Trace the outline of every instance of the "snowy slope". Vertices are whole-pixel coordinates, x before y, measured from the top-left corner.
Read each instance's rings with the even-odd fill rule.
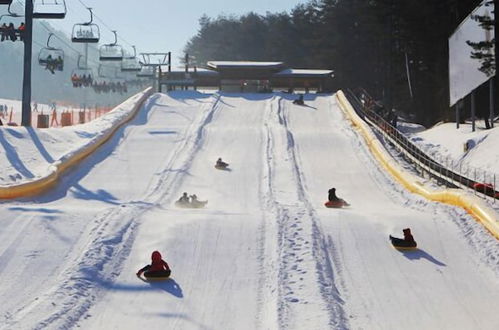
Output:
[[[132,112],[134,105],[145,92],[141,92],[133,96],[116,107],[109,113],[88,123],[60,128],[39,129],[19,127],[10,127],[4,126],[0,131],[0,168],[0,186],[10,186],[37,180],[47,176],[55,170],[54,165],[71,157],[76,153],[97,142],[106,132],[110,131]]]
[[[405,191],[381,170],[343,116],[333,96],[310,95],[304,107],[293,105],[290,94],[203,94],[192,92],[176,92],[166,95],[157,94],[150,98],[137,118],[119,132],[103,149],[66,175],[60,187],[32,200],[3,202],[0,206],[3,215],[0,233],[0,296],[2,300],[0,329],[59,329],[63,328],[104,329],[392,329],[402,326],[409,329],[497,329],[499,318],[494,309],[499,298],[499,243],[461,209],[430,202]],[[134,273],[149,261],[151,251],[160,250],[173,269],[171,281],[145,284]],[[388,244],[388,234],[398,235],[410,225],[421,249],[411,253],[399,253]],[[177,209],[173,203],[184,191],[209,201],[205,209]],[[327,209],[322,205],[331,186],[353,205],[349,209]],[[229,171],[216,170],[212,165],[219,156],[231,164]],[[19,151],[21,161],[30,157]]]

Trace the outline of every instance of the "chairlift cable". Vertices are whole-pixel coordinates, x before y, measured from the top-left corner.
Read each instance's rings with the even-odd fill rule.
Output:
[[[102,19],[94,13],[93,15],[102,25],[108,29],[111,33],[116,30],[107,25],[103,19]],[[134,45],[120,36],[118,36],[118,38],[130,46]],[[89,7],[81,0],[78,0],[81,4],[87,8]]]
[[[65,46],[71,51],[75,53],[79,56],[81,53],[81,51],[74,48],[62,38],[57,35],[53,28],[47,26],[45,21],[39,20],[39,22],[44,29],[50,34],[52,34]],[[93,13],[93,16],[103,24],[109,31],[113,31],[101,18]],[[101,64],[100,62],[89,58],[88,62],[93,64],[97,66]],[[33,43],[42,48],[47,46],[33,39]],[[130,46],[134,46],[123,38],[118,35],[118,38],[126,43]],[[24,8],[25,4],[19,0],[15,0],[17,4]],[[70,55],[66,55],[66,57],[71,59],[78,62],[78,59]],[[51,21],[51,25],[53,25],[61,31],[65,30],[55,24]],[[80,0],[78,2],[87,9],[89,8],[85,3]],[[69,6],[69,10],[73,13],[77,13]],[[114,66],[107,65],[104,67],[114,68]],[[79,17],[79,14],[75,15]]]

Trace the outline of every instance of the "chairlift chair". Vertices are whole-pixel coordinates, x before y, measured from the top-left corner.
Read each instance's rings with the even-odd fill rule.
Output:
[[[66,5],[65,0],[35,0],[33,4],[33,19],[64,19],[66,15],[67,9]]]
[[[81,58],[83,58],[83,55],[80,54],[78,58],[77,65],[77,67],[76,68],[72,70],[71,77],[72,77],[75,75],[80,77],[87,76],[93,79],[94,77],[93,70],[81,64]]]
[[[12,0],[0,0],[0,5],[10,5],[12,2]]]
[[[89,22],[76,24],[73,26],[72,35],[72,42],[77,43],[98,43],[100,39],[100,30],[98,25],[93,23],[93,14],[91,8],[87,8],[90,12],[90,17],[91,17]]]
[[[122,72],[118,66],[115,71],[114,79],[117,81],[121,82],[125,82],[126,81],[126,77],[121,75],[120,76],[120,72]]]
[[[64,52],[61,48],[57,48],[50,46],[50,39],[54,34],[51,33],[48,38],[47,42],[47,46],[41,49],[38,57],[38,61],[41,66],[47,67],[47,65],[50,65],[50,60],[55,62],[53,69],[57,71],[63,71],[64,61]]]
[[[108,65],[106,65],[100,64],[98,68],[98,77],[101,78],[109,80],[111,80],[115,79],[117,70],[119,69],[119,67]]]
[[[1,4],[8,4],[8,10],[7,8],[8,13],[0,15],[0,21],[5,17],[19,18],[23,18],[24,16],[25,15],[18,14],[11,11],[11,3],[0,3]]]
[[[114,43],[106,44],[100,47],[99,51],[100,55],[99,57],[100,61],[122,61],[123,59],[123,48],[118,44],[117,43],[117,36],[116,31],[111,31],[114,33],[115,39]]]
[[[138,62],[136,58],[124,58],[122,62],[121,69],[122,72],[140,72],[141,70],[141,66],[139,62]]]
[[[132,45],[134,52],[133,56],[124,56],[121,65],[121,71],[124,72],[140,72],[141,68],[141,66],[136,56],[136,49],[134,45],[133,47]]]
[[[141,70],[135,75],[138,77],[150,78],[154,77],[154,67],[150,66],[146,66],[142,65]]]

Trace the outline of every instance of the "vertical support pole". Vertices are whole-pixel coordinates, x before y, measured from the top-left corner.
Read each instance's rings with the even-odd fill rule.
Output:
[[[494,126],[494,106],[495,108],[494,99],[494,81],[495,77],[491,77],[491,78],[489,81],[489,104],[490,116],[489,114],[490,120],[490,125],[492,129]]]
[[[194,65],[194,90],[197,91],[197,65]]]
[[[27,127],[31,127],[31,71],[32,49],[33,25],[33,0],[25,0],[25,21],[24,44],[24,62],[23,81],[22,104],[22,120],[21,125]]]
[[[462,101],[458,101],[455,105],[456,111],[456,128],[459,129],[460,127],[460,102]]]
[[[85,69],[88,69],[88,43],[85,43]],[[83,88],[84,92],[84,109],[86,109],[86,106],[88,98],[88,89],[90,88]]]
[[[475,109],[475,93],[474,89],[471,93],[471,113],[472,127],[472,131],[475,132]]]
[[[171,75],[171,52],[168,52],[168,76],[170,79]],[[169,85],[168,86],[168,91],[174,90],[174,87],[173,87]]]
[[[185,72],[184,79],[187,80],[188,73],[189,61],[189,57],[187,52],[185,55]],[[188,88],[187,84],[185,84],[183,89],[185,90],[189,89]]]
[[[168,73],[171,73],[171,52],[168,52]]]
[[[158,85],[159,79],[157,77],[157,66],[153,66],[153,89],[156,93],[158,90]]]
[[[496,14],[493,15],[495,16],[494,23],[494,58],[496,65],[496,69],[497,67],[497,63],[499,63],[499,18],[498,20]],[[497,98],[499,95],[499,83],[493,83],[494,90],[493,97],[495,101],[494,102],[494,107],[498,107],[499,105],[499,101],[498,103]],[[499,0],[493,0],[494,8],[495,11],[499,6]],[[492,120],[491,127],[493,127],[493,118]],[[499,110],[496,110],[495,113],[499,113]]]
[[[158,76],[158,92],[161,93],[162,91],[162,68],[160,64],[158,68],[159,71]]]

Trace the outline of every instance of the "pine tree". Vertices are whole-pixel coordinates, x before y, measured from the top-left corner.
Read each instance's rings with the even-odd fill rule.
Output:
[[[466,43],[474,49],[471,54],[471,58],[479,60],[481,64],[479,70],[484,73],[489,77],[492,77],[495,73],[496,63],[495,65],[494,44],[495,42],[493,38],[488,40],[477,41],[473,41],[467,40]],[[494,20],[488,15],[472,15],[470,18],[478,22],[481,27],[485,30],[487,34],[494,30]],[[489,0],[484,3],[485,7],[493,6],[493,0]]]

